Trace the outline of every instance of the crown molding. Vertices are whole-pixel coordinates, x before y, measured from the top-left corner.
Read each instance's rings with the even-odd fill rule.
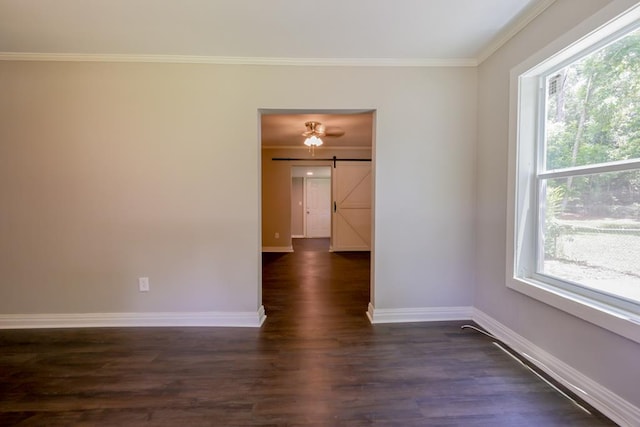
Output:
[[[81,54],[57,53],[0,52],[0,61],[41,61],[64,62],[121,62],[144,63],[175,63],[198,64],[237,65],[266,65],[289,66],[323,66],[364,67],[475,67],[478,62],[472,58],[445,58],[441,59],[433,58],[335,58],[279,58],[257,57],[231,57],[176,55],[141,55],[119,54]]]
[[[476,59],[477,66],[483,62],[505,44],[525,27],[538,16],[554,3],[557,0],[540,0],[532,6],[523,11],[515,20],[496,36],[488,46],[481,50]]]

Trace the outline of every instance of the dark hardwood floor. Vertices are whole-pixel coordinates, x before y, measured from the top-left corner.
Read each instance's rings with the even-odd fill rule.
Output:
[[[614,425],[598,415],[588,415],[513,360],[480,334],[460,330],[461,322],[371,325],[364,314],[369,300],[369,253],[329,254],[321,242],[295,242],[294,254],[263,254],[263,298],[268,317],[263,328],[128,328],[0,331],[0,425],[41,426],[140,426],[231,426],[235,425],[294,426],[585,426]]]

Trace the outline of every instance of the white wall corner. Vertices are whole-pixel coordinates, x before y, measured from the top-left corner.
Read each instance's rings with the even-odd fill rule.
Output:
[[[0,329],[69,328],[102,327],[260,327],[264,322],[266,318],[264,307],[262,306],[255,312],[170,312],[148,313],[79,313],[61,314],[57,313],[51,314],[6,314],[0,315]]]
[[[289,253],[294,252],[293,247],[291,246],[263,246],[262,248],[262,252],[281,253]]]
[[[510,23],[496,35],[489,45],[485,46],[477,56],[477,63],[479,65],[504,45],[524,28],[532,21],[556,1],[557,0],[539,0],[535,1],[523,11]]]
[[[367,316],[372,324],[384,323],[396,323],[419,322],[447,321],[456,320],[471,320],[473,312],[473,307],[427,307],[409,308],[387,309],[377,309],[369,302]]]
[[[531,342],[480,310],[474,308],[472,317],[474,321],[514,350],[523,356],[564,386],[615,422],[622,426],[637,426],[640,419],[640,409],[596,382],[561,360],[541,349]]]

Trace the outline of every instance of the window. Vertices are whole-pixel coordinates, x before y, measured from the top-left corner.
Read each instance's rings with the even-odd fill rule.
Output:
[[[514,127],[515,148],[512,152],[511,176],[514,180],[511,196],[513,224],[510,228],[508,286],[592,321],[605,313],[631,324],[623,327],[623,334],[640,342],[640,240],[640,27],[638,7],[632,13],[628,13],[557,54],[544,59],[523,72],[516,69],[512,72],[512,85],[517,87],[517,123]]]
[[[574,291],[588,290],[606,298],[610,303],[631,309],[640,302],[640,30],[636,29],[607,45],[578,58],[558,70],[551,70],[540,77],[546,92],[540,98],[541,120],[537,146],[536,202],[538,206],[536,218],[537,229],[535,277],[543,281],[552,279]]]

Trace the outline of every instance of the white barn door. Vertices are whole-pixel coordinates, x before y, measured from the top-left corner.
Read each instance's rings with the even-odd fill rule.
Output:
[[[344,161],[336,163],[336,167],[333,171],[333,188],[334,202],[332,244],[332,251],[371,251],[371,218],[372,181],[371,162],[354,162]]]

